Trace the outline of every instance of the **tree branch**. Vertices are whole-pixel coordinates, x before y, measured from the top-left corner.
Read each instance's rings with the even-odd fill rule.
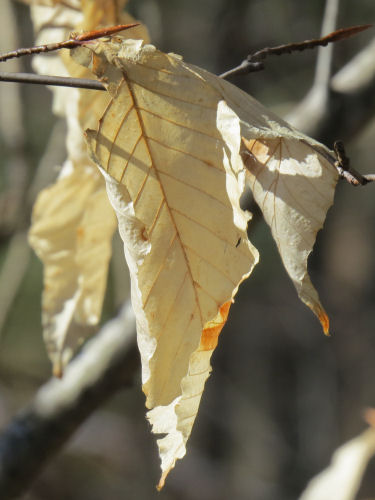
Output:
[[[87,344],[78,357],[69,364],[62,380],[52,379],[39,390],[30,406],[13,419],[0,438],[0,499],[7,500],[17,497],[26,490],[49,460],[65,443],[87,417],[117,391],[132,384],[133,377],[139,366],[139,356],[135,341],[135,325],[134,314],[129,303],[126,303],[117,318],[108,322],[92,340]]]

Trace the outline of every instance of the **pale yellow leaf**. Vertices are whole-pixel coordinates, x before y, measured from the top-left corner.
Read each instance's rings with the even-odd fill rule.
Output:
[[[230,140],[232,127],[228,126],[228,120],[233,124],[234,113],[238,118],[242,143],[241,155],[247,170],[247,182],[253,192],[255,200],[261,208],[265,219],[270,226],[284,265],[295,286],[302,301],[312,309],[319,319],[326,335],[329,331],[329,319],[310,280],[307,270],[307,261],[315,242],[317,232],[322,228],[327,212],[333,201],[338,175],[334,166],[335,158],[332,152],[323,145],[296,130],[252,98],[227,82],[199,69],[193,68],[205,77],[206,81],[220,90],[228,107],[228,118],[221,127]]]
[[[103,298],[106,286],[108,264],[111,254],[111,241],[115,226],[114,213],[108,202],[101,178],[96,173],[84,168],[76,168],[73,172],[61,177],[57,183],[40,194],[34,207],[32,225],[29,235],[30,243],[44,263],[44,287],[42,312],[45,342],[52,362],[55,375],[61,375],[63,367],[100,319]]]
[[[94,68],[109,80],[109,90],[113,98],[102,118],[96,131],[87,131],[91,151],[106,177],[109,197],[116,211],[132,280],[132,299],[137,318],[138,340],[142,358],[143,386],[147,399],[150,420],[156,433],[164,432],[168,435],[159,441],[163,473],[160,486],[177,459],[182,457],[198,408],[205,381],[210,371],[210,358],[233,298],[241,281],[249,275],[258,258],[256,251],[248,241],[246,231],[248,215],[240,209],[239,202],[244,182],[244,169],[240,156],[228,147],[217,125],[221,113],[220,94],[213,89],[204,90],[204,82],[177,58],[165,55],[146,45],[143,52],[141,42],[130,41],[122,45],[123,54],[116,67],[108,64],[104,56],[94,56]],[[76,52],[76,56],[86,58],[84,49]],[[240,135],[236,136],[238,152],[240,147]],[[115,56],[120,47],[114,44]]]
[[[107,198],[104,180],[88,156],[82,130],[98,120],[109,102],[109,94],[102,92],[52,86],[54,112],[67,120],[67,141],[68,158],[55,185],[41,193],[34,209],[30,238],[30,242],[44,264],[43,318],[44,336],[54,373],[59,375],[83,339],[89,335],[100,318],[110,256],[112,236],[116,226],[116,218]],[[38,44],[58,42],[68,38],[71,31],[92,30],[101,26],[131,23],[134,19],[123,11],[126,0],[75,0],[70,2],[33,0],[31,11]],[[62,52],[36,56],[33,61],[34,68],[40,73],[85,78],[91,77],[91,73],[68,57]],[[132,30],[132,37],[148,38],[147,30],[142,25]]]
[[[317,232],[322,228],[328,209],[333,202],[337,174],[328,159],[326,151],[311,141],[281,137],[276,139],[266,139],[244,140],[245,147],[244,160],[248,170],[248,182],[255,199],[262,211],[265,219],[270,226],[284,265],[295,286],[302,301],[312,309],[319,319],[326,334],[330,331],[328,317],[320,303],[318,295],[310,280],[307,270],[308,257],[313,248]]]
[[[227,82],[199,69],[193,68],[204,76],[206,81],[220,90],[227,105],[227,118],[221,125],[224,134],[231,140],[233,127],[228,124],[238,120],[240,130],[236,129],[233,133],[242,135],[241,155],[247,170],[247,182],[253,192],[255,200],[261,208],[265,219],[270,226],[284,265],[295,286],[302,301],[312,309],[319,319],[326,335],[329,331],[329,319],[310,280],[307,270],[307,261],[315,242],[317,232],[322,228],[327,212],[333,201],[338,175],[334,166],[335,158],[332,152],[323,145],[296,130],[252,98]]]
[[[53,111],[67,119],[67,143],[68,158],[56,183],[41,192],[34,207],[29,239],[32,246],[44,264],[44,281],[42,318],[43,324],[43,333],[48,353],[53,365],[54,375],[61,376],[65,366],[84,339],[93,332],[94,325],[99,322],[106,284],[112,237],[116,227],[114,213],[107,200],[104,183],[87,155],[79,115],[80,90],[53,87]],[[37,43],[48,43],[64,40],[73,29],[83,21],[83,14],[78,10],[65,4],[47,5],[41,6],[34,3],[32,10],[35,30],[38,34]],[[35,69],[42,74],[71,75],[60,56],[56,53],[50,57],[39,56],[33,60]],[[107,103],[107,95],[98,96],[104,109]]]

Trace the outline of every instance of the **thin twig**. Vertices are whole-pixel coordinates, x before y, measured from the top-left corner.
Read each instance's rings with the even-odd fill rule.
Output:
[[[86,79],[67,77],[54,76],[25,73],[12,73],[0,72],[0,82],[15,82],[33,84],[60,86],[89,89],[94,90],[106,90],[105,86],[99,81],[92,79]]]
[[[334,164],[341,178],[345,179],[348,182],[353,186],[366,185],[367,183],[375,181],[375,174],[362,175],[350,166],[350,161],[346,154],[343,142],[338,140],[334,144],[334,151],[337,159]]]
[[[115,33],[138,26],[140,23],[134,23],[130,24],[125,24],[97,30],[81,33],[83,34],[72,34],[70,39],[60,42],[26,48],[22,48],[0,55],[0,63],[9,59],[16,58],[26,55],[30,55],[55,51],[65,48],[69,49],[74,48],[86,42],[99,38],[109,36]]]
[[[368,24],[367,25],[363,25],[340,29],[320,38],[308,40],[301,42],[285,44],[273,47],[267,47],[247,56],[247,58],[239,65],[221,74],[220,77],[227,78],[230,76],[246,74],[264,69],[264,59],[270,55],[277,55],[290,54],[296,51],[302,51],[308,49],[312,49],[319,46],[325,46],[331,43],[345,39],[369,28],[373,25]]]

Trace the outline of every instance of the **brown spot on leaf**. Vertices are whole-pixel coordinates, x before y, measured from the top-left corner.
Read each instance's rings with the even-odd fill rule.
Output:
[[[95,54],[93,54],[92,61],[92,72],[98,76],[99,78],[103,76],[103,73],[105,68],[103,64],[103,61]]]
[[[247,140],[242,136],[242,141],[246,148],[260,163],[265,164],[268,160],[270,156],[269,146],[264,142],[263,142],[258,139]]]
[[[221,306],[219,310],[218,314],[215,319],[207,323],[204,329],[203,328],[199,349],[201,351],[205,351],[212,350],[216,348],[218,342],[218,338],[221,331],[226,322],[229,311],[231,305],[231,301],[228,301]]]

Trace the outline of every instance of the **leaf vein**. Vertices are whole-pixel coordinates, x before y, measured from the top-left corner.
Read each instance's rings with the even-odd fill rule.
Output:
[[[235,288],[239,284],[235,282],[228,276],[218,267],[206,258],[201,255],[195,250],[188,245],[184,243],[185,248],[186,248],[197,256],[212,267],[231,283],[231,284],[235,286]]]
[[[146,306],[152,291],[156,284],[157,280],[158,280],[161,273],[165,266],[165,262],[168,255],[173,245],[177,235],[177,231],[176,233],[175,231],[169,243],[167,252],[165,257],[161,263],[158,270],[156,274],[153,282],[144,301],[143,302],[143,308],[147,307]]]
[[[326,200],[326,196],[322,193],[306,175],[300,167],[299,163],[297,160],[295,163],[297,168],[305,182],[306,182],[310,185],[311,189],[315,191],[324,201]],[[320,154],[325,161],[327,162],[327,161],[321,153],[319,153],[313,148],[308,144],[307,145],[304,141],[300,141],[304,144],[310,147],[315,153]],[[293,157],[287,144],[285,142],[285,146],[288,152],[289,156],[293,158]]]
[[[207,227],[200,222],[190,217],[185,213],[181,212],[181,211],[174,207],[170,207],[171,211],[178,213],[180,216],[184,217],[189,220],[206,230],[213,235],[218,239],[232,247],[235,247],[236,242],[232,244],[231,242],[218,235],[215,231]]]
[[[131,151],[128,159],[127,160],[122,172],[119,182],[122,183],[124,176],[130,162],[134,155],[136,149],[142,138],[142,134],[141,133],[135,142],[132,151]]]
[[[183,278],[180,286],[177,293],[175,294],[166,318],[164,322],[162,327],[160,329],[161,335],[165,329],[168,322],[171,314],[174,309],[174,307],[183,289],[186,282],[186,277],[190,274],[186,271]],[[193,315],[196,309],[196,305],[194,309]],[[191,321],[190,319],[189,324],[190,326]]]
[[[147,139],[152,141],[169,150],[177,152],[190,157],[198,161],[203,163],[209,167],[213,168],[219,172],[225,175],[225,171],[222,168],[218,167],[214,164],[197,157],[191,153],[189,152],[184,151],[174,147],[166,144],[157,139],[147,136]]]
[[[150,238],[151,238],[155,227],[160,217],[161,212],[164,205],[166,203],[164,198],[163,198],[157,210],[153,221],[148,231],[149,237]]]
[[[179,183],[189,187],[201,193],[220,204],[224,207],[230,210],[230,206],[219,199],[213,196],[202,189],[179,178],[169,173],[164,171],[159,168],[159,172],[163,175],[167,176]]]
[[[129,115],[134,106],[130,106],[129,108],[124,115],[122,119],[114,137],[111,142],[111,146],[109,151],[108,156],[107,164],[105,169],[109,174],[109,165],[112,157],[112,153],[115,143],[116,142],[121,129]]]
[[[125,78],[123,78],[116,89],[115,93],[110,100],[107,105],[103,113],[103,114],[99,120],[99,124],[98,128],[96,132],[96,139],[95,154],[97,154],[100,141],[98,141],[98,138],[101,133],[102,126],[105,120],[107,114],[111,108],[122,87],[125,82],[126,84]]]
[[[222,142],[222,139],[218,136],[220,135],[216,136],[211,135],[206,132],[190,127],[185,124],[180,123],[165,117],[153,111],[143,108],[139,106],[138,109],[142,112],[148,113],[149,114],[162,121],[164,121],[170,123],[171,125],[185,129],[191,132],[197,133],[214,140],[215,141]]]
[[[204,105],[204,104],[186,100],[176,96],[161,92],[160,90],[156,90],[148,87],[142,83],[138,81],[128,78],[128,81],[130,81],[138,86],[143,88],[153,94],[154,94],[158,95],[162,97],[166,97],[173,100],[187,104],[215,111],[218,108],[214,107]],[[148,69],[153,69],[143,64],[137,63],[138,64]],[[154,70],[158,72],[161,70]],[[177,75],[173,75],[174,77]]]
[[[152,164],[154,167],[155,163],[153,160],[149,144],[146,137],[145,128],[143,120],[142,115],[139,110],[139,106],[134,91],[128,82],[128,87],[130,95],[137,113],[139,122],[143,136],[145,137],[146,143],[147,148],[149,153]],[[181,248],[184,255],[184,259],[190,274],[191,281],[194,282],[185,251],[182,244],[181,237],[179,233],[174,219],[171,211],[167,203],[166,204],[169,211],[172,223],[174,226],[176,234],[180,242]],[[155,167],[155,174],[159,182],[163,195],[167,202],[167,199],[166,194],[160,180],[159,173]],[[194,288],[195,296],[195,300],[200,314],[201,324],[203,324],[202,312],[199,306],[197,291]]]

